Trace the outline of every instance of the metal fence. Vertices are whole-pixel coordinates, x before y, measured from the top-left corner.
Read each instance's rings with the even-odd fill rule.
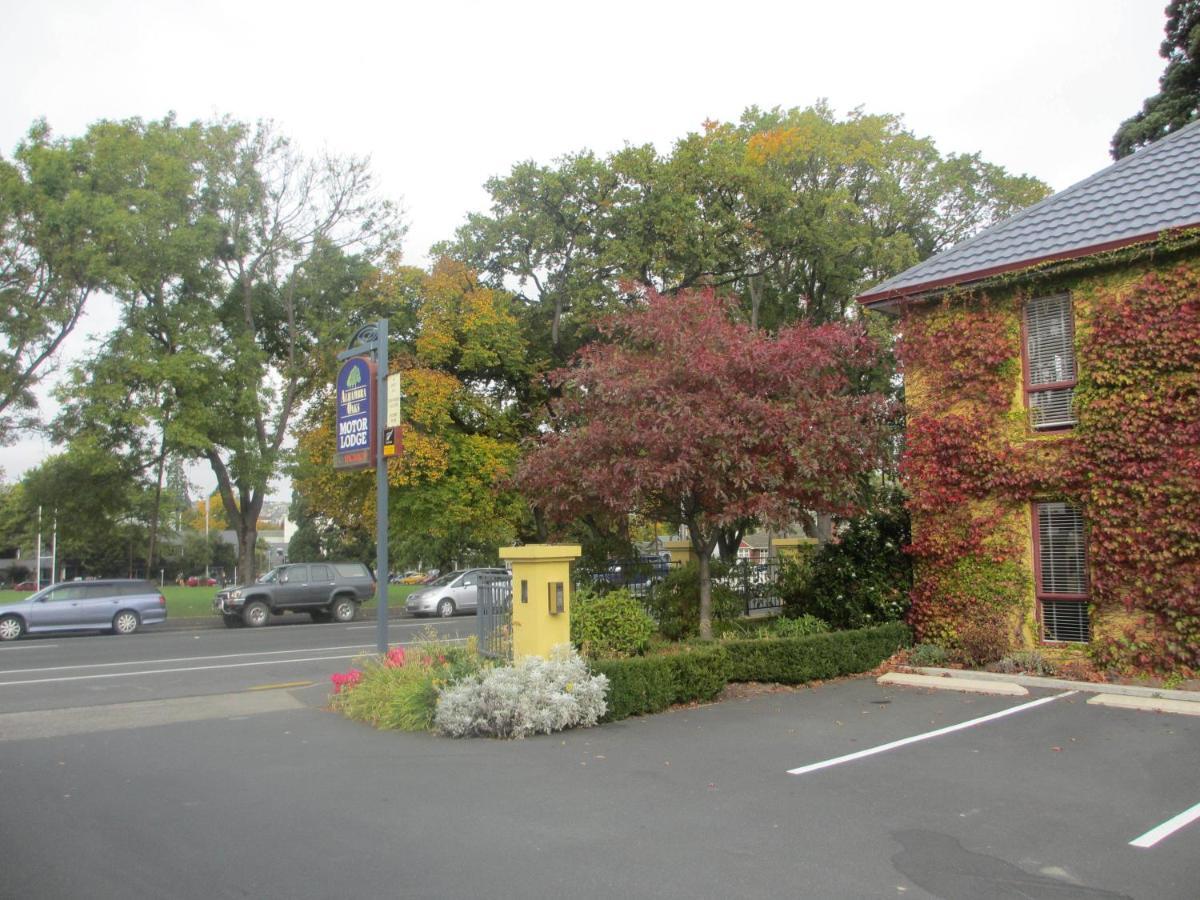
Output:
[[[779,587],[780,563],[778,559],[759,562],[741,560],[727,567],[713,559],[714,584],[727,588],[741,601],[745,616],[760,615],[782,611],[783,601]],[[666,577],[679,568],[680,563],[655,557],[642,557],[633,559],[611,560],[599,566],[576,565],[574,575],[576,585],[606,588],[625,588],[634,596],[639,597],[649,605]]]
[[[779,578],[781,567],[778,558],[762,562],[754,562],[747,560],[739,560],[728,568],[727,572],[715,579],[716,583],[728,588],[743,602],[745,615],[750,616],[781,612],[783,605],[783,601],[779,587]]]
[[[476,624],[479,653],[486,657],[503,660],[512,660],[512,578],[505,576],[484,576],[478,586]]]

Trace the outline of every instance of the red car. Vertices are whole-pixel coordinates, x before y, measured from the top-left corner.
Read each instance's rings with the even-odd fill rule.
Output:
[[[186,583],[188,587],[193,587],[204,586],[209,587],[216,586],[217,582],[215,578],[202,576],[192,576],[188,578]]]
[[[35,581],[24,581],[13,585],[12,590],[18,591],[31,592],[35,591],[37,588]]]

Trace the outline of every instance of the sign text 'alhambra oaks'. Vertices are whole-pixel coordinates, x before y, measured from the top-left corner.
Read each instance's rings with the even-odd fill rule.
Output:
[[[375,407],[375,375],[373,362],[365,357],[353,357],[345,361],[339,373],[336,386],[336,447],[334,463],[336,469],[370,468],[374,463]]]

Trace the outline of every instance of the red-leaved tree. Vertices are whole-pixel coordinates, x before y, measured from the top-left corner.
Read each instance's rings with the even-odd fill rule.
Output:
[[[558,431],[543,435],[517,471],[518,484],[549,517],[561,522],[587,512],[642,515],[686,525],[700,568],[700,634],[711,637],[711,589],[709,565],[719,528],[750,517],[777,528],[803,519],[810,511],[853,514],[861,477],[879,466],[887,408],[884,395],[860,390],[861,376],[874,362],[878,348],[856,326],[796,324],[772,336],[731,321],[732,303],[703,290],[665,296],[651,292],[645,306],[610,318],[602,327],[606,340],[582,348],[571,366],[552,375],[563,392]]]

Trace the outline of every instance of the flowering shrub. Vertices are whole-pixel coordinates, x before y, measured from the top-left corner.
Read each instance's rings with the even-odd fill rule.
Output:
[[[533,734],[553,732],[576,726],[591,727],[606,711],[605,695],[608,683],[605,675],[592,675],[584,662],[571,647],[556,647],[549,660],[533,657],[525,658],[513,666],[494,668],[443,688],[438,699],[434,724],[439,733],[454,737],[479,736],[518,738]]]
[[[406,652],[403,647],[392,647],[385,656],[364,659],[362,669],[332,676],[334,691],[330,706],[351,718],[371,724],[378,728],[422,731],[431,729],[439,688],[477,672],[480,664],[472,639],[464,646],[435,642],[436,633],[430,630],[420,644]]]
[[[356,669],[352,669],[345,673],[335,673],[330,677],[334,687],[334,693],[337,694],[349,689],[360,683],[363,677],[363,671]]]

